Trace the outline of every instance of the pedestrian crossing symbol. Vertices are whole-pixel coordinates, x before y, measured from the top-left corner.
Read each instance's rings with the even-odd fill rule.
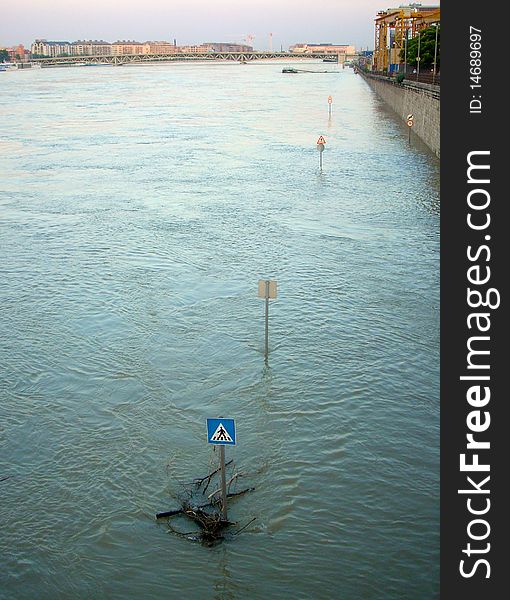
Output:
[[[234,419],[226,418],[207,418],[207,427],[208,443],[219,445],[236,445],[236,436]]]
[[[223,442],[228,443],[233,441],[231,437],[228,433],[224,427],[222,423],[220,423],[217,428],[212,437],[211,436],[211,441],[216,442]]]

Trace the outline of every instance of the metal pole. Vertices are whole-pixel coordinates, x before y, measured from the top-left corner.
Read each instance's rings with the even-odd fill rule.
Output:
[[[407,50],[408,34],[408,30],[406,27],[405,32],[405,47],[404,66],[404,75],[407,76]]]
[[[268,360],[268,332],[269,326],[268,328],[269,322],[269,279],[265,283],[265,359]]]
[[[222,512],[223,520],[226,521],[228,520],[227,513],[227,499],[226,484],[225,461],[225,449],[224,445],[220,445],[220,458],[221,480],[222,507]]]
[[[436,73],[437,53],[438,32],[439,28],[439,24],[436,23],[436,27],[435,44],[434,59],[433,78],[433,83],[435,84]]]
[[[320,153],[320,170],[322,171],[323,164],[322,159],[322,154],[323,154],[320,150],[319,155]]]
[[[410,146],[411,140],[411,127],[408,126],[409,133],[408,138],[408,142]]]
[[[418,43],[417,62],[417,75],[416,80],[418,80],[420,71],[420,57],[421,39],[421,35],[419,31],[418,34]]]

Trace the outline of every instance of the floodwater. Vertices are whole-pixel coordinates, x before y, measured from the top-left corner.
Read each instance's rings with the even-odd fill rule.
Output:
[[[332,73],[281,74],[282,63],[252,64],[188,64],[48,69],[1,73],[0,186],[0,597],[10,599],[186,599],[427,600],[438,596],[439,518],[439,214],[438,161],[404,126],[353,71],[319,63],[307,68],[330,69]],[[236,418],[238,445],[225,451],[244,475],[236,489],[255,486],[255,491],[231,501],[229,517],[243,525],[256,518],[245,530],[211,549],[172,534],[154,513],[175,508],[184,483],[209,472],[213,448],[207,444],[205,418],[221,416]],[[270,352],[268,366],[264,361],[264,301],[257,298],[258,278],[278,279],[278,298],[270,304]],[[315,142],[321,133],[327,139],[322,174]],[[179,517],[173,525],[184,533],[194,527]],[[334,96],[329,120],[327,96]]]

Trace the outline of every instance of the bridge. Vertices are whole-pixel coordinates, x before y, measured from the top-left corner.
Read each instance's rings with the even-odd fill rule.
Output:
[[[340,64],[356,59],[357,55],[334,54],[319,52],[307,54],[300,54],[285,52],[269,52],[252,51],[250,52],[213,52],[201,53],[183,52],[168,54],[137,54],[94,56],[65,56],[30,59],[32,63],[42,65],[40,67],[94,65],[110,65],[119,66],[129,64],[194,61],[225,61],[246,63],[258,60],[321,59],[337,59]]]

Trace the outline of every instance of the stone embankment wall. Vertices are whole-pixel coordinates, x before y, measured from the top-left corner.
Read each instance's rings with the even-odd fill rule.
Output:
[[[417,135],[432,151],[438,158],[440,154],[440,98],[439,87],[405,80],[400,84],[389,78],[369,74],[359,71],[369,85],[379,97],[397,113],[401,119],[405,121],[407,115],[411,113],[414,115],[414,124],[412,133]]]

